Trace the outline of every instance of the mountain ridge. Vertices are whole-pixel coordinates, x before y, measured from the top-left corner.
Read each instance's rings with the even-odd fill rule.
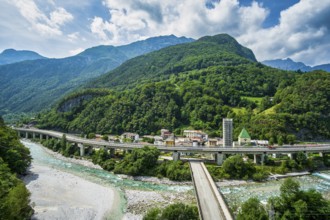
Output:
[[[1,53],[0,54],[0,65],[10,64],[14,63],[28,60],[47,59],[47,58],[33,51],[25,50],[6,49]]]
[[[273,68],[278,68],[284,70],[296,71],[301,70],[299,71],[309,72],[315,70],[323,70],[329,72],[330,72],[330,64],[323,64],[314,66],[310,66],[305,64],[302,62],[296,62],[291,59],[292,58],[287,58],[285,59],[280,59],[268,60],[262,61],[262,63],[268,66],[275,67]]]
[[[124,53],[120,51],[125,49],[129,51],[130,44],[121,46],[122,49],[112,46],[100,46],[89,48],[75,56],[65,58],[51,59],[31,60],[4,65],[0,65],[0,114],[27,112],[36,112],[48,107],[54,103],[61,97],[77,88],[89,80],[117,67],[130,58]],[[136,50],[133,55],[149,52],[164,46],[181,43],[191,42],[193,39],[185,38],[177,38],[174,36],[160,36],[140,41],[134,44],[134,48],[143,47],[149,45],[147,49]],[[155,40],[157,45],[153,45]]]

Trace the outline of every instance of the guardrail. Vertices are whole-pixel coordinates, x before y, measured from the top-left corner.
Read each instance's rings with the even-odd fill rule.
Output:
[[[233,218],[223,197],[219,191],[218,191],[217,187],[214,182],[213,179],[209,173],[206,167],[202,161],[201,164],[201,165],[205,174],[207,177],[208,182],[212,189],[212,191],[214,195],[217,199],[218,201],[218,205],[222,214],[224,218],[224,219],[229,220],[233,220]]]
[[[191,167],[191,163],[189,161],[189,165],[191,173],[192,181],[195,189],[195,193],[197,198],[197,202],[199,213],[200,219],[203,220],[203,213],[200,203],[200,199],[196,189],[197,189],[195,184],[194,175],[193,171]]]

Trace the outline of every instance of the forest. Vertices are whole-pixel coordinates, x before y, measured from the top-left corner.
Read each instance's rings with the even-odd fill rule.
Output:
[[[29,150],[23,146],[20,142],[16,132],[5,125],[3,120],[0,116],[0,187],[0,219],[30,219],[30,218],[34,212],[30,204],[30,193],[25,186],[22,180],[19,179],[19,177],[25,174],[27,169],[31,162],[31,158]]]

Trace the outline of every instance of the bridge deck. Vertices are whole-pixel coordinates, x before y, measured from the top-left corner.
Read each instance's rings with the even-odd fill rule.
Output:
[[[200,214],[202,220],[215,220],[213,219],[222,220],[228,220],[232,218],[228,209],[209,174],[202,162],[195,161],[191,161],[190,166],[195,188],[197,198],[198,202],[198,206]]]
[[[220,146],[217,146],[213,148],[203,147],[205,146],[193,147],[194,146],[188,147],[176,146],[172,147],[164,146],[157,146],[150,144],[148,145],[157,147],[160,151],[171,152],[181,152],[204,153],[213,153],[234,154],[238,153],[255,154],[269,154],[307,152],[316,152],[314,153],[324,152],[325,153],[330,152],[330,144],[313,146],[303,145],[285,146],[274,149],[270,149],[263,147],[229,148],[224,148]],[[79,143],[95,147],[101,147],[106,146],[111,148],[126,149],[141,148],[147,144],[121,143],[112,143],[104,141],[99,141],[88,139],[80,138],[66,133],[66,137],[69,142]],[[47,130],[44,130],[32,128],[13,128],[16,130],[21,132],[34,133],[40,134],[47,135],[57,138],[61,138],[64,133]]]

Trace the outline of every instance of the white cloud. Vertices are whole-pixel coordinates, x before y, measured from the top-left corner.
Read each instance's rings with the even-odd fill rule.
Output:
[[[77,55],[78,54],[84,51],[84,49],[82,48],[77,48],[75,49],[69,51],[69,52],[71,56]]]
[[[133,41],[142,38],[158,35],[172,34],[188,36],[197,38],[207,34],[211,35],[225,32],[237,36],[243,31],[253,30],[262,24],[267,15],[268,11],[255,2],[250,7],[240,7],[238,0],[221,0],[218,4],[214,4],[215,7],[211,10],[205,7],[205,1],[201,0],[194,0],[196,1],[186,0],[179,1],[173,0],[162,1],[154,0],[143,0],[139,1],[129,0],[125,1],[117,0],[105,0],[104,4],[108,7],[111,18],[107,21],[98,17],[94,18],[91,24],[91,31],[99,36],[103,41],[113,44],[120,44]]]
[[[110,19],[105,20],[99,17],[94,18],[91,25],[91,29],[104,43],[113,44],[121,44],[156,35],[174,34],[197,38],[206,35],[213,35],[221,33],[227,33],[237,38],[239,42],[252,49],[259,60],[289,57],[296,58],[310,64],[315,64],[315,60],[313,51],[320,51],[323,44],[326,38],[330,39],[329,33],[330,23],[330,1],[326,0],[320,0],[316,2],[312,0],[304,0],[281,12],[280,23],[276,26],[264,29],[262,25],[269,13],[269,9],[263,7],[263,5],[253,1],[250,6],[244,6],[240,5],[238,0],[222,0],[217,3],[213,3],[214,9],[205,8],[205,0],[183,0],[179,1],[173,0],[162,1],[154,0],[128,0],[124,1],[120,0],[104,0],[104,5],[109,9]],[[330,56],[330,54],[324,51],[325,56]]]
[[[59,7],[54,9],[49,15],[49,18],[44,12],[40,10],[36,3],[32,0],[14,0],[9,2],[18,8],[20,14],[31,24],[30,31],[36,31],[41,34],[45,36],[58,36],[62,34],[61,26],[68,22],[73,20],[73,15],[69,13],[63,8]]]
[[[330,53],[329,50],[329,44],[330,34],[329,30],[330,26],[330,1],[326,0],[320,0],[316,2],[312,0],[304,0],[281,12],[280,22],[277,26],[266,29],[259,28],[252,33],[243,33],[238,37],[239,41],[252,49],[260,60],[290,57],[296,60],[304,62],[310,65],[320,64],[322,62],[329,62]]]

